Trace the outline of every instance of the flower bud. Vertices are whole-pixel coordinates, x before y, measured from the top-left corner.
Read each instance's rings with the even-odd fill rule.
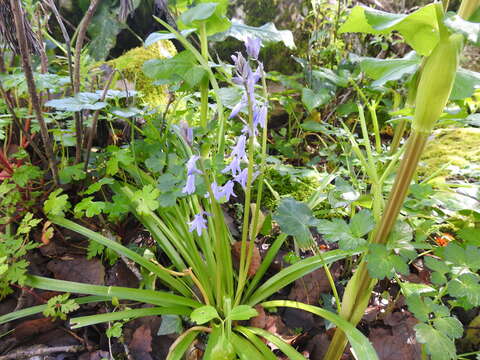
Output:
[[[416,96],[416,106],[414,118],[412,126],[415,131],[429,134],[442,113],[447,102],[454,84],[460,54],[463,44],[463,37],[458,34],[454,34],[441,39],[427,59],[424,67],[421,73]]]

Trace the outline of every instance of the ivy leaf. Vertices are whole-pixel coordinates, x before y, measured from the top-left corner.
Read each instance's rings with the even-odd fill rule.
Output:
[[[475,274],[471,273],[461,274],[457,279],[448,282],[448,293],[452,296],[459,298],[465,297],[473,306],[480,306],[480,291],[479,276]]]
[[[152,211],[154,211],[159,207],[159,203],[157,200],[160,194],[160,191],[151,185],[145,185],[141,190],[137,190],[134,195],[135,199],[137,202],[137,206],[136,211],[141,215],[146,214]]]
[[[208,322],[214,319],[219,317],[217,310],[212,306],[208,305],[195,309],[190,315],[190,317],[192,321],[200,325]]]
[[[433,320],[434,327],[445,335],[452,339],[457,339],[462,337],[464,329],[463,330],[463,325],[457,318],[453,317],[443,317],[441,318],[437,318]]]
[[[55,216],[64,216],[65,211],[67,211],[71,206],[68,200],[68,195],[65,194],[61,195],[59,194],[64,190],[60,189],[57,189],[49,195],[48,199],[44,203],[43,207],[45,214]]]
[[[243,320],[249,320],[249,319],[258,315],[258,312],[252,307],[248,305],[241,305],[234,307],[228,315],[229,320],[236,320],[238,321]]]
[[[432,359],[439,360],[449,360],[456,359],[456,348],[454,342],[448,337],[441,332],[429,325],[423,323],[415,325],[416,338],[419,343],[425,344],[427,352],[431,355]]]
[[[183,332],[182,320],[180,316],[176,315],[167,314],[161,316],[162,321],[160,326],[157,332],[157,336],[167,335],[174,334],[179,334]]]
[[[312,210],[307,205],[292,198],[283,199],[278,207],[277,211],[273,218],[279,225],[282,231],[283,232],[288,235],[294,236],[298,242],[300,247],[305,248],[311,246],[311,233],[309,227],[317,225],[317,221],[313,216]]]
[[[437,17],[435,4],[429,4],[410,14],[394,14],[373,9],[359,6],[353,8],[346,22],[340,28],[338,33],[353,32],[358,32],[370,34],[387,34],[393,31],[397,31],[404,37],[405,41],[418,53],[425,56],[429,55],[439,40],[439,35]]]
[[[351,219],[349,226],[353,235],[356,237],[362,237],[369,233],[375,226],[375,222],[373,216],[369,210],[364,209],[355,214]]]
[[[367,256],[367,267],[371,276],[378,279],[382,279],[386,277],[390,279],[397,272],[407,275],[409,272],[408,266],[405,262],[400,256],[390,253],[384,245],[380,244],[371,244]]]
[[[68,166],[63,167],[59,172],[60,183],[64,184],[69,183],[72,179],[75,180],[80,180],[85,179],[86,175],[85,171],[83,171],[84,163],[79,163],[79,164]]]

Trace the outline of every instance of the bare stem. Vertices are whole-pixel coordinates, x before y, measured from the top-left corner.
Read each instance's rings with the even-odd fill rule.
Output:
[[[58,170],[54,158],[52,144],[50,140],[46,123],[44,120],[41,107],[34,80],[33,73],[30,61],[27,39],[25,33],[24,18],[20,0],[10,0],[11,5],[14,18],[15,25],[23,67],[30,97],[37,121],[38,121],[43,142],[55,185],[59,185]]]
[[[80,92],[80,80],[81,58],[81,53],[87,30],[90,23],[101,0],[92,0],[89,7],[80,24],[79,27],[78,35],[75,47],[75,53],[73,85],[74,93],[77,94]],[[76,147],[75,164],[79,163],[81,160],[82,138],[82,130],[83,126],[81,117],[81,113],[76,112],[75,115],[76,137]]]

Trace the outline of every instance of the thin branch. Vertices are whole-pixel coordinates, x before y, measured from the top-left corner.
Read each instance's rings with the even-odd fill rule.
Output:
[[[48,4],[52,11],[58,23],[62,33],[65,43],[67,55],[67,59],[70,78],[71,82],[72,90],[73,92],[73,82],[74,84],[73,77],[74,79],[73,72],[74,74],[73,65],[71,47],[71,40],[67,30],[65,26],[61,16],[55,4],[54,0],[47,0]]]
[[[26,359],[38,356],[48,355],[58,353],[77,353],[85,350],[85,347],[82,345],[72,345],[70,346],[46,347],[40,347],[40,348],[36,346],[32,348],[16,351],[6,355],[0,356],[0,360],[11,360]]]
[[[45,167],[48,167],[48,163],[47,159],[39,148],[35,141],[22,125],[16,114],[14,109],[8,98],[7,94],[0,81],[0,94],[4,98],[7,108],[10,113],[15,124],[20,130],[26,138],[28,142],[32,147],[35,152],[39,157]]]
[[[23,67],[30,97],[37,121],[38,121],[43,142],[55,185],[59,185],[58,170],[54,158],[52,144],[50,140],[47,126],[43,116],[35,84],[29,55],[28,46],[23,19],[23,15],[21,4],[21,0],[10,0],[11,5],[14,18],[15,25]]]
[[[99,4],[101,0],[92,0],[88,9],[79,26],[79,30],[75,48],[75,58],[74,65],[75,63],[73,83],[74,94],[80,93],[80,80],[81,58],[81,53],[86,34],[88,27]],[[76,150],[75,163],[78,164],[81,160],[82,136],[82,128],[83,126],[81,118],[81,114],[77,112],[75,117],[76,131]]]
[[[84,171],[86,171],[88,167],[88,164],[94,136],[96,135],[98,118],[99,118],[100,110],[96,110],[93,117],[92,122],[92,126],[90,130],[88,135],[88,139],[86,151],[86,156],[84,168]],[[101,97],[99,100],[103,102],[105,99],[109,89],[112,82],[115,71],[112,71],[109,75]]]

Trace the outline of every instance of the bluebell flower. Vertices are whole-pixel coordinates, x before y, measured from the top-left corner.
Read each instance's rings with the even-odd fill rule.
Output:
[[[211,185],[211,189],[214,197],[217,201],[220,201],[224,196],[224,194],[223,187],[218,185],[215,180]],[[207,192],[208,193],[204,196],[207,198],[211,197],[209,196],[211,195]]]
[[[248,37],[245,42],[245,45],[247,53],[250,57],[256,60],[258,59],[258,57],[261,45],[261,40],[258,38],[252,38]]]
[[[239,174],[234,177],[234,180],[241,185],[244,190],[245,190],[247,182],[248,174],[248,168],[244,168]]]
[[[182,189],[182,193],[190,194],[194,193],[196,188],[195,183],[195,174],[202,174],[202,173],[196,166],[196,162],[199,158],[199,156],[195,155],[193,155],[187,162],[186,166],[187,168],[187,179],[185,187]]]
[[[194,219],[190,222],[188,223],[189,227],[189,232],[197,231],[198,236],[201,236],[203,230],[208,228],[207,227],[207,221],[205,217],[204,219],[204,215],[209,215],[208,213],[203,211],[198,214],[194,215]]]
[[[197,155],[192,155],[189,160],[188,160],[186,165],[187,167],[187,175],[199,174],[203,174],[202,173],[196,166],[196,162],[200,157]]]
[[[195,192],[196,188],[195,181],[195,175],[188,175],[187,178],[186,185],[183,187],[182,192],[183,193],[189,194],[189,195]]]
[[[248,160],[246,153],[246,141],[247,139],[245,135],[242,135],[237,138],[237,143],[233,148],[232,146],[232,151],[230,155],[230,157],[237,157],[245,161],[249,161]]]
[[[181,121],[180,126],[180,133],[183,138],[187,143],[190,147],[191,147],[193,143],[193,129],[190,127],[186,121]]]
[[[234,182],[230,180],[223,186],[223,194],[226,198],[227,201],[229,201],[231,196],[236,197],[236,195],[233,190],[234,184]]]
[[[230,163],[229,165],[222,170],[222,173],[226,173],[231,172],[232,176],[236,176],[237,174],[241,172],[240,161],[241,160],[237,157],[234,157]]]
[[[254,109],[253,118],[253,125],[255,129],[259,126],[264,129],[265,125],[267,116],[267,107],[265,104],[258,107],[257,105]]]

